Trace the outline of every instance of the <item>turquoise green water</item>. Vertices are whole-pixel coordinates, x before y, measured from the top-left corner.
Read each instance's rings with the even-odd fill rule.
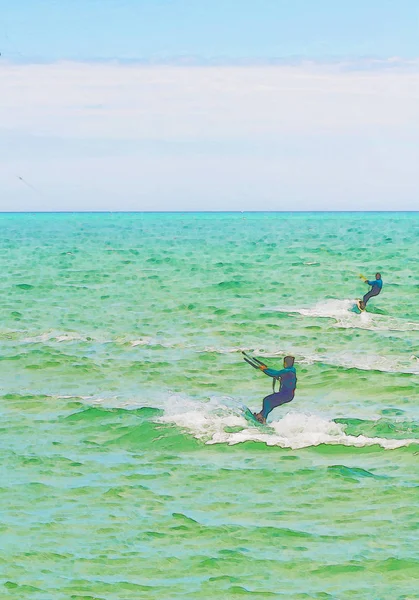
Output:
[[[235,599],[244,598],[410,600],[418,597],[419,547],[419,408],[417,386],[419,379],[419,214],[260,214],[133,214],[0,215],[1,312],[0,561],[0,597],[24,599]],[[271,413],[269,430],[251,426],[242,416],[240,402],[257,410],[272,381],[243,362],[241,350],[251,350],[277,368],[284,353],[295,353],[299,384],[294,402]],[[382,272],[385,289],[362,316],[354,311],[354,300],[367,290],[357,275],[373,276],[377,269]]]

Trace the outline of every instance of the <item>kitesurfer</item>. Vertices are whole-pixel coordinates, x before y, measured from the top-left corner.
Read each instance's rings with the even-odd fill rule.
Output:
[[[255,418],[261,423],[265,424],[267,417],[272,410],[278,406],[293,401],[297,381],[296,370],[294,367],[294,356],[285,356],[283,363],[284,368],[278,371],[270,368],[263,364],[259,364],[257,367],[269,376],[280,380],[280,387],[279,391],[266,396],[263,400],[262,410],[258,413],[254,413]]]
[[[370,291],[363,296],[363,300],[359,302],[359,306],[361,310],[365,310],[367,304],[371,297],[379,295],[381,291],[383,286],[383,282],[381,278],[381,274],[377,272],[375,276],[375,280],[368,280],[365,278],[363,278],[365,283],[371,286]]]

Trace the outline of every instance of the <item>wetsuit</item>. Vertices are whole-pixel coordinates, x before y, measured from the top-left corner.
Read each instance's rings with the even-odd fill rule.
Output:
[[[365,307],[367,303],[371,297],[379,295],[382,289],[383,284],[382,279],[376,279],[371,281],[367,280],[368,285],[372,286],[370,291],[366,294],[363,297],[363,301]]]
[[[297,381],[296,375],[296,371],[294,367],[288,367],[278,371],[269,368],[264,370],[264,373],[272,377],[279,378],[281,379],[281,384],[279,392],[273,393],[264,398],[261,414],[265,420],[269,414],[275,407],[289,402],[293,400]]]

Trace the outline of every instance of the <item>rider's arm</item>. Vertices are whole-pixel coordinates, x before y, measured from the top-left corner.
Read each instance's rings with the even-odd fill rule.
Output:
[[[275,378],[280,377],[285,373],[285,369],[280,370],[276,370],[269,368],[261,368],[264,372],[267,375]]]

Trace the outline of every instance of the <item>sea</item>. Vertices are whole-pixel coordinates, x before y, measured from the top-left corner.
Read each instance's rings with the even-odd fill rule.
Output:
[[[419,213],[53,213],[0,215],[1,314],[0,327],[0,598],[43,600],[271,600],[411,600],[419,598]],[[245,420],[243,405],[259,411],[263,397],[272,391],[272,380],[243,361],[243,350],[279,370],[285,354],[294,355],[298,381],[294,401],[272,411],[265,428]],[[359,276],[374,278],[376,270],[382,273],[384,288],[361,315],[354,304],[368,289]]]

